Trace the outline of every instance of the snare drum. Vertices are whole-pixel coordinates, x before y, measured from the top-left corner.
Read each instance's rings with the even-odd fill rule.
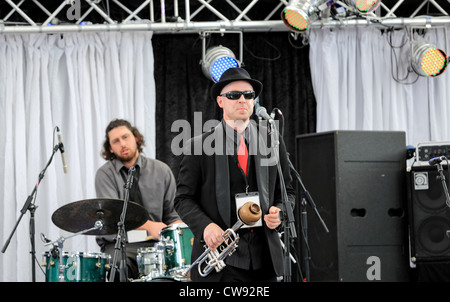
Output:
[[[64,267],[64,280],[67,282],[105,282],[106,277],[106,273],[110,266],[110,255],[102,253],[65,252],[62,252],[62,260]],[[45,267],[46,275],[46,282],[59,282],[59,255],[57,258],[53,258],[50,252],[44,252],[42,266]]]
[[[178,273],[181,273],[190,266],[192,249],[194,236],[190,229],[183,223],[179,223],[163,228],[160,232],[160,239],[164,247],[165,274],[168,276],[173,276]]]
[[[164,276],[164,270],[163,272],[164,262],[164,253],[163,246],[158,243],[153,247],[144,247],[137,250],[138,254],[136,259],[140,275],[146,277],[154,278]]]

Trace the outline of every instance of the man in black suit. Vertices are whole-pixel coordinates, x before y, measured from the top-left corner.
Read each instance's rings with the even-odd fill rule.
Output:
[[[238,281],[242,282],[255,281],[277,281],[277,276],[281,276],[284,271],[283,253],[277,229],[281,224],[282,195],[275,154],[271,146],[271,137],[262,123],[258,124],[250,118],[254,108],[254,100],[262,91],[262,83],[250,77],[247,71],[241,68],[231,68],[224,73],[219,81],[211,87],[211,96],[223,110],[223,120],[212,130],[191,139],[187,145],[180,165],[175,202],[175,209],[185,223],[189,226],[195,237],[192,253],[192,263],[205,251],[205,245],[213,250],[223,243],[224,230],[231,228],[238,219],[237,211],[242,201],[249,197],[259,205],[262,213],[262,218],[255,226],[242,228],[237,231],[239,238],[237,250],[225,259],[226,266],[219,272],[213,271],[205,277],[200,276],[196,267],[191,270],[191,281]],[[279,137],[278,152],[288,199],[293,206],[295,193],[292,186],[286,150],[282,137]]]

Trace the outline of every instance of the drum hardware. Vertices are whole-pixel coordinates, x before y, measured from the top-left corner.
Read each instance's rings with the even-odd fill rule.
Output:
[[[176,276],[170,277],[172,276],[166,276],[154,277],[148,276],[144,276],[138,279],[130,281],[133,282],[188,282],[191,280],[182,279]]]
[[[129,231],[137,228],[144,224],[149,218],[148,212],[142,206],[131,201],[126,202],[121,199],[87,199],[70,203],[61,207],[54,212],[52,216],[53,223],[58,227],[69,232],[76,233],[66,238],[60,237],[55,241],[51,242],[47,239],[42,240],[48,245],[52,244],[59,247],[59,268],[58,281],[64,282],[64,272],[67,267],[63,262],[62,255],[62,249],[64,241],[74,236],[82,234],[87,235],[112,235],[117,233],[119,224],[122,226],[126,226]],[[107,263],[104,268],[109,269],[109,263]],[[124,210],[126,204],[126,212]],[[88,228],[93,225],[95,227]]]
[[[139,272],[142,278],[154,278],[164,276],[165,267],[164,262],[164,250],[161,244],[157,243],[154,247],[148,247],[138,248],[138,252],[136,260],[138,265]]]
[[[163,240],[165,249],[164,247],[165,254],[166,253],[168,254],[166,255],[172,256],[174,254],[175,246],[173,239],[169,237],[168,237],[164,239]],[[179,232],[178,234],[180,234]]]
[[[184,271],[190,262],[192,249],[193,235],[190,229],[183,223],[177,223],[179,224],[174,224],[162,229],[159,234],[160,235],[161,245],[164,251],[164,276],[175,276]]]
[[[101,230],[103,227],[103,221],[99,220],[95,222],[94,227],[76,233],[67,237],[66,238],[62,236],[60,237],[56,240],[52,242],[51,241],[44,244],[45,246],[49,245],[53,245],[55,247],[52,249],[58,249],[59,261],[59,265],[58,269],[59,273],[58,278],[58,282],[65,282],[64,272],[68,265],[64,265],[63,260],[63,247],[65,240],[73,237],[79,235],[87,233],[93,231],[97,230]]]
[[[183,277],[187,275],[194,266],[198,264],[198,269],[200,276],[205,277],[214,269],[218,272],[222,270],[226,266],[224,260],[227,256],[231,256],[238,246],[239,236],[236,231],[244,225],[254,225],[261,217],[261,209],[256,203],[250,202],[246,202],[238,211],[238,220],[232,227],[226,230],[222,236],[223,240],[222,244],[218,249],[212,250],[211,248],[207,248],[182,274]],[[202,267],[206,262],[206,265],[203,269]]]
[[[95,229],[84,234],[87,235],[112,235],[117,233],[118,223],[120,221],[124,200],[120,199],[87,199],[70,203],[61,207],[53,213],[52,218],[53,223],[58,227],[69,232],[75,233],[84,230],[93,225],[98,221],[102,221],[103,225],[101,229]],[[127,211],[125,221],[126,229],[131,230],[136,229],[145,223],[149,218],[148,213],[142,205],[129,201],[127,204]]]
[[[51,252],[45,252],[51,257],[48,259],[52,259],[59,258],[59,251],[57,247],[58,246],[54,246],[50,251]],[[46,262],[48,261],[42,261],[41,264],[42,267],[46,267],[47,265],[48,264],[52,267],[56,266],[55,265],[55,262],[56,261],[52,260],[48,263]]]
[[[159,233],[160,241],[156,243],[153,247],[145,247],[139,248],[136,260],[138,265],[140,277],[132,282],[162,282],[175,281],[186,282],[190,281],[190,276],[181,276],[180,273],[185,270],[190,263],[192,249],[194,236],[186,224],[182,223],[170,225],[162,229]]]

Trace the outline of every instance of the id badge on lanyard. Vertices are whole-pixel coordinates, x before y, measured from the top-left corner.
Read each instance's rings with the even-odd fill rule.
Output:
[[[237,217],[239,217],[238,210],[247,202],[252,202],[260,206],[260,201],[258,192],[249,192],[247,193],[239,193],[235,195],[236,209],[236,213]],[[245,224],[240,228],[251,228],[258,227],[262,226],[262,218],[260,218],[255,224],[250,226]]]

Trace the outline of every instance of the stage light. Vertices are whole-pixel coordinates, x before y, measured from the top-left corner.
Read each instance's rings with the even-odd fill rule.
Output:
[[[202,59],[200,63],[204,74],[207,78],[215,82],[218,82],[223,73],[230,68],[241,67],[243,64],[243,35],[242,31],[207,31],[199,33],[202,41]],[[217,43],[214,44],[219,45],[211,47],[206,50],[206,42],[207,38],[214,34],[218,34],[222,39],[226,34],[228,38],[232,34],[238,35],[239,50],[239,58],[236,57],[232,50]]]
[[[360,12],[366,13],[367,12],[371,12],[375,10],[379,7],[381,1],[379,0],[342,0],[342,2],[352,7],[357,9]]]
[[[320,17],[319,14],[326,9],[332,5],[335,4],[336,0],[291,0],[288,5],[283,9],[281,14],[281,18],[285,25],[290,29],[296,32],[303,32],[307,30],[310,25]]]
[[[435,77],[443,73],[447,67],[448,63],[448,59],[447,55],[443,51],[439,49],[434,45],[426,42],[413,40],[411,43],[411,56],[410,63],[412,68],[418,75],[423,76]]]
[[[316,5],[315,5],[317,1],[307,0],[290,0],[289,5],[284,8],[281,14],[281,18],[285,25],[291,29],[291,30],[299,32],[307,30],[311,23],[315,21],[318,17],[318,9]]]
[[[233,52],[229,49],[220,45],[211,48],[207,50],[202,61],[202,68],[203,72],[206,77],[211,79],[215,82],[219,81],[221,76],[227,69],[231,68],[240,67],[240,62],[236,58]]]

